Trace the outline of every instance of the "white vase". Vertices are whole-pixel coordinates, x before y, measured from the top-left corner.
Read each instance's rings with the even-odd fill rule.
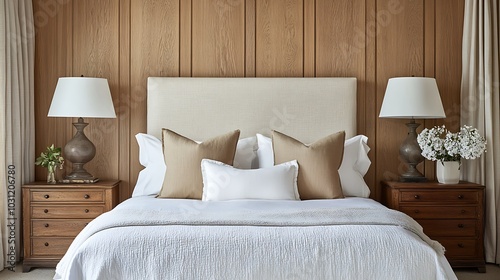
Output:
[[[436,164],[436,173],[438,182],[444,184],[455,184],[459,183],[460,175],[460,161],[437,161]]]

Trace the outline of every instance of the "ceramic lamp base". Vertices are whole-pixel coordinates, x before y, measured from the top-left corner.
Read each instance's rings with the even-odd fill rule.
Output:
[[[77,123],[73,123],[77,131],[73,138],[67,143],[64,149],[65,154],[65,158],[69,161],[73,163],[73,168],[71,173],[65,177],[65,180],[87,180],[89,181],[97,179],[86,171],[83,166],[94,158],[96,151],[94,144],[88,139],[84,133],[84,129],[88,124],[83,121],[83,118],[79,118]]]

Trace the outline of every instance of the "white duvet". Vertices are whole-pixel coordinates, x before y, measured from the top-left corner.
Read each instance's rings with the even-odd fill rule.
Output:
[[[444,257],[441,245],[424,235],[420,226],[406,215],[386,208],[373,200],[360,198],[351,198],[331,200],[283,201],[246,200],[218,202],[206,202],[195,200],[169,199],[158,199],[151,197],[137,197],[128,200],[94,220],[79,234],[57,267],[54,279],[457,279]]]

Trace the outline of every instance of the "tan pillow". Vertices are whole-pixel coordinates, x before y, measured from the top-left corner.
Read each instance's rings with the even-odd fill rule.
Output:
[[[163,129],[162,133],[163,139],[163,152],[165,161],[167,168],[163,184],[159,197],[164,198],[178,198],[201,199],[203,187],[201,168],[201,160],[205,158],[222,162],[232,166],[240,131],[238,130],[207,140],[199,144],[192,140],[167,129]]]
[[[345,132],[343,131],[330,135],[309,145],[306,145],[297,140],[279,132],[273,131],[273,139],[274,160],[276,165],[293,160],[297,160],[299,165],[298,180],[298,186],[299,194],[301,199],[324,199],[343,198],[343,196],[338,170],[342,162],[345,136]]]

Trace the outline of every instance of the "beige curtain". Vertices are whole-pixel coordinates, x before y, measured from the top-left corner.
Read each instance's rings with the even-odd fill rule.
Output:
[[[22,241],[21,227],[22,223],[21,208],[21,187],[23,183],[34,180],[34,69],[34,37],[35,33],[33,15],[32,0],[0,0],[0,238],[0,268],[2,269],[6,267],[13,270],[20,257]]]
[[[500,110],[499,37],[499,0],[466,0],[465,4],[463,42],[461,99],[462,103],[461,116],[461,122],[478,128],[487,139],[487,152],[478,160],[462,162],[462,175],[465,180],[483,184],[486,186],[485,250],[486,262],[500,264]]]

